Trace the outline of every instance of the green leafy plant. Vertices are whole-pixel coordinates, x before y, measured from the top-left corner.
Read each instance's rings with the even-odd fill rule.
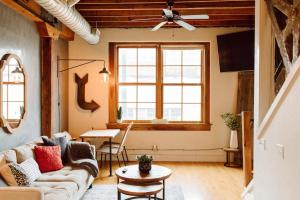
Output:
[[[151,163],[153,161],[153,157],[149,155],[147,155],[143,154],[145,155],[137,156],[137,160],[141,163]]]
[[[117,111],[117,119],[120,120],[122,119],[122,113],[123,115],[122,107],[120,106]]]
[[[237,130],[240,126],[240,120],[238,116],[232,113],[230,113],[226,112],[226,113],[221,114],[221,117],[224,121],[225,125],[231,129],[232,130]]]

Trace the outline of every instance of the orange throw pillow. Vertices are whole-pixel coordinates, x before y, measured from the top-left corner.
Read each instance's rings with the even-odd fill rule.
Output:
[[[40,171],[42,172],[46,172],[55,171],[63,168],[63,166],[61,156],[61,151],[60,146],[35,146],[34,151],[37,163],[38,163]]]

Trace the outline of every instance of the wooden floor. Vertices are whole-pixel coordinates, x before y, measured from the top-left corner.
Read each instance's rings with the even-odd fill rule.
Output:
[[[180,185],[182,189],[184,194],[185,200],[241,200],[240,195],[243,189],[243,176],[242,169],[224,167],[222,163],[201,163],[179,162],[155,162],[155,164],[159,164],[170,168],[173,172],[172,176],[167,180],[167,184],[175,184]],[[100,170],[100,176],[95,180],[94,184],[116,184],[116,179],[115,175],[112,177],[108,177],[109,173],[108,163],[105,168]],[[118,164],[114,164],[114,171],[118,168]]]

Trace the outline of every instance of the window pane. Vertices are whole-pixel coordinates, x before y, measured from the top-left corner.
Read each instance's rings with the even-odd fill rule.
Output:
[[[183,50],[183,65],[200,65],[201,61],[201,50],[197,49],[199,50],[194,49],[196,50]]]
[[[186,83],[200,83],[201,81],[201,67],[199,66],[191,67],[193,66],[184,66],[183,69],[183,82]]]
[[[156,93],[155,86],[138,86],[138,102],[156,102]]]
[[[201,121],[201,104],[183,104],[183,121]]]
[[[139,67],[138,70],[138,82],[143,83],[155,83],[156,81],[156,67]]]
[[[8,119],[20,119],[21,117],[21,112],[24,108],[24,103],[22,102],[8,102]]]
[[[2,102],[3,116],[6,120],[7,118],[7,102]]]
[[[118,56],[119,60],[119,65],[137,65],[137,49],[135,48],[119,48],[119,52]]]
[[[163,94],[164,102],[165,103],[181,103],[181,86],[164,86],[164,92],[163,90],[164,96]]]
[[[136,86],[119,86],[119,102],[136,102],[137,88]]]
[[[139,48],[138,51],[138,65],[156,65],[156,49],[154,48]]]
[[[7,89],[8,85],[7,84],[3,84],[2,90],[3,98],[2,96],[3,100],[3,101],[7,101]]]
[[[183,103],[201,103],[201,86],[183,86]]]
[[[2,76],[2,81],[4,82],[8,82],[9,80],[8,79],[9,73],[9,69],[8,65],[6,65],[3,71]]]
[[[119,82],[137,82],[137,67],[119,67]]]
[[[164,67],[163,70],[163,82],[166,83],[181,83],[181,67],[179,66],[174,66],[170,67]]]
[[[163,64],[166,65],[181,65],[181,50],[163,50]]]
[[[18,66],[19,66],[18,62],[15,58],[11,58],[9,61],[9,65]]]
[[[171,121],[180,121],[181,119],[181,104],[164,104],[163,107],[163,118],[168,120]]]
[[[136,103],[119,103],[119,106],[123,107],[122,108],[122,112],[123,112],[122,116],[122,120],[136,120]]]
[[[10,84],[9,86],[8,84],[8,101],[24,101],[24,85],[19,84],[19,85]]]
[[[151,120],[155,118],[155,103],[138,103],[138,120]]]

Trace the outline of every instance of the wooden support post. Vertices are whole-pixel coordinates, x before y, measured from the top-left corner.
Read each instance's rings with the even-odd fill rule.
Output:
[[[242,112],[242,121],[243,149],[243,161],[244,181],[244,185],[245,187],[249,184],[253,177],[252,173],[253,169],[253,131],[251,123],[251,112],[247,111],[243,111],[245,112]]]
[[[46,38],[41,38],[41,113],[41,117],[42,135],[46,136],[51,137],[51,73],[52,59],[52,55],[53,39],[52,38],[44,37]]]

